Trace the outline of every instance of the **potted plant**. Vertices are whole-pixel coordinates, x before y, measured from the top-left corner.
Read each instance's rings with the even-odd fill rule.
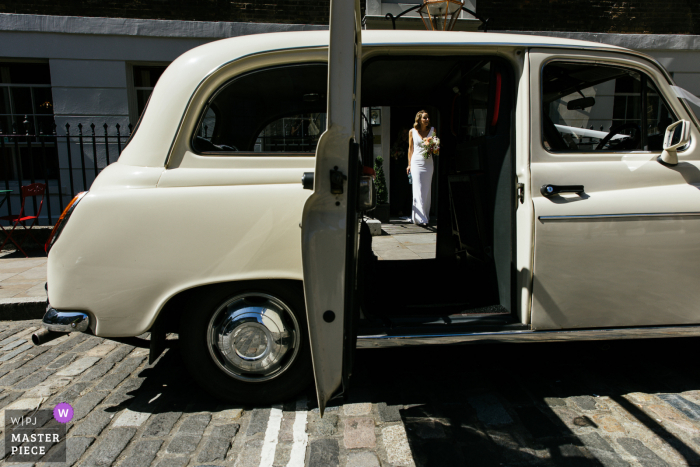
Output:
[[[380,156],[376,158],[374,167],[376,176],[376,184],[377,206],[372,212],[374,217],[384,223],[388,223],[389,221],[390,213],[388,199],[388,194],[385,174],[383,168],[383,158]]]

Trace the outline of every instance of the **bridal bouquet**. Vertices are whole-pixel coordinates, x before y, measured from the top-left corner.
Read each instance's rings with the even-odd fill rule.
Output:
[[[440,149],[440,139],[435,136],[431,136],[433,137],[428,137],[424,138],[422,143],[422,147],[426,149],[425,156],[426,160],[432,156],[438,156]]]

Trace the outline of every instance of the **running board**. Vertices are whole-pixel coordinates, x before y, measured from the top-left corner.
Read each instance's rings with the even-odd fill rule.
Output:
[[[577,330],[523,331],[481,332],[466,333],[414,334],[399,334],[393,335],[383,334],[358,336],[356,348],[381,348],[426,345],[446,345],[480,343],[558,342],[573,341],[658,338],[689,337],[700,336],[700,325],[690,325],[688,326],[675,326],[653,327],[592,329]]]

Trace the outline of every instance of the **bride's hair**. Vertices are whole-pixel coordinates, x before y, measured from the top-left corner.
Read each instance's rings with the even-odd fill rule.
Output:
[[[413,127],[418,130],[421,126],[420,120],[421,120],[422,115],[428,113],[424,110],[420,110],[416,115],[415,120]]]

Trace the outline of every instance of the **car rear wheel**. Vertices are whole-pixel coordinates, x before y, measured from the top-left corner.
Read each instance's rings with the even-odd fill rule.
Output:
[[[290,398],[308,386],[312,380],[312,368],[302,288],[286,282],[257,282],[213,287],[191,300],[181,316],[180,331],[182,357],[189,370],[203,388],[221,399],[246,403],[270,403]]]

